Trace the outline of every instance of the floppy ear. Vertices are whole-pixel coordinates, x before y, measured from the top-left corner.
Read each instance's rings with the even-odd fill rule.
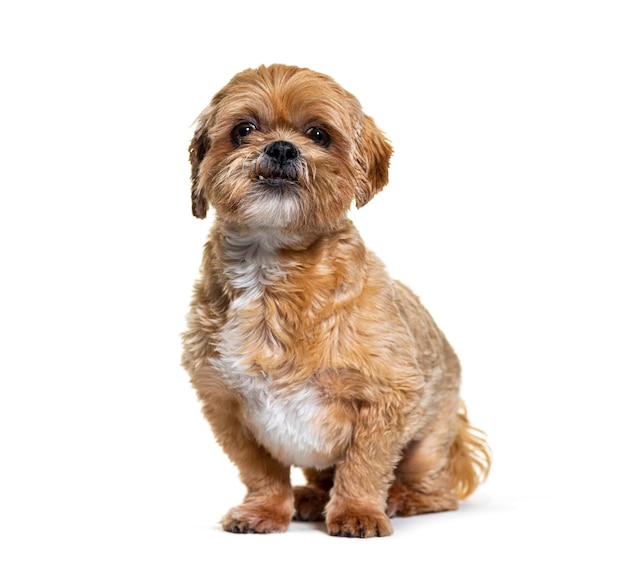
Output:
[[[387,184],[390,159],[393,151],[391,145],[369,116],[364,114],[360,127],[357,131],[356,148],[356,158],[358,174],[357,178],[356,201],[357,208],[364,206]]]
[[[199,177],[200,165],[204,157],[210,148],[210,141],[208,137],[206,118],[201,116],[198,120],[197,127],[189,147],[189,160],[191,164],[191,189],[192,211],[193,215],[201,219],[205,218],[208,208],[207,200],[204,191],[199,184]]]

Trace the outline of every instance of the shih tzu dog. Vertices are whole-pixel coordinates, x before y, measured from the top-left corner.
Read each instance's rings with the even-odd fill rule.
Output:
[[[193,215],[203,219],[211,205],[215,219],[203,255],[200,277],[195,286],[183,342],[183,362],[217,440],[238,469],[248,494],[221,520],[224,530],[242,533],[285,532],[291,520],[325,520],[330,535],[354,537],[386,536],[392,533],[390,517],[451,510],[481,482],[490,468],[490,452],[481,432],[470,426],[459,394],[460,366],[454,351],[418,299],[406,286],[389,277],[382,262],[368,250],[347,215],[353,199],[360,208],[387,184],[391,146],[355,98],[326,75],[297,67],[274,65],[240,72],[217,94],[198,118],[190,150]],[[308,484],[292,488],[290,467],[301,467]]]

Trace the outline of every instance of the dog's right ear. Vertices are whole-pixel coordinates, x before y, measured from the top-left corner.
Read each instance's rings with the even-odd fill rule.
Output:
[[[200,185],[199,180],[200,166],[206,154],[210,148],[210,141],[208,135],[206,116],[202,116],[198,119],[195,132],[189,147],[189,160],[191,164],[191,189],[192,211],[193,215],[204,220],[208,209],[208,203],[204,190]]]

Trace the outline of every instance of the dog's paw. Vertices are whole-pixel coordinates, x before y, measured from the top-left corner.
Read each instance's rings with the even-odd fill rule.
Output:
[[[324,520],[324,510],[329,500],[329,496],[328,492],[317,487],[305,486],[294,487],[294,497],[295,509],[294,520],[303,521],[317,521]]]
[[[388,536],[392,534],[393,530],[390,520],[384,512],[376,510],[372,511],[367,511],[347,508],[342,510],[330,510],[326,519],[327,528],[330,535],[344,537],[355,537],[360,538]]]
[[[221,522],[222,526],[225,531],[236,533],[258,533],[260,534],[286,531],[292,516],[291,511],[280,510],[275,507],[249,503],[245,503],[230,510],[224,517]]]
[[[388,494],[387,507],[387,514],[391,517],[398,516],[402,517],[428,513],[455,510],[458,508],[458,501],[453,492],[440,492],[429,494],[420,491],[405,485],[394,483],[390,489]]]

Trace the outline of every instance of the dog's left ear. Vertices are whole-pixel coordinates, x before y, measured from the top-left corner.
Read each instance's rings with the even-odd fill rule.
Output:
[[[201,116],[198,120],[195,132],[189,147],[189,160],[191,164],[191,189],[192,211],[193,215],[204,220],[208,209],[208,202],[204,190],[199,183],[199,176],[200,166],[204,157],[210,148],[210,142],[207,131],[207,125],[206,118]]]
[[[375,124],[371,117],[364,115],[356,137],[356,159],[358,171],[356,195],[356,207],[360,208],[369,202],[388,182],[389,163],[393,150],[383,133]]]

